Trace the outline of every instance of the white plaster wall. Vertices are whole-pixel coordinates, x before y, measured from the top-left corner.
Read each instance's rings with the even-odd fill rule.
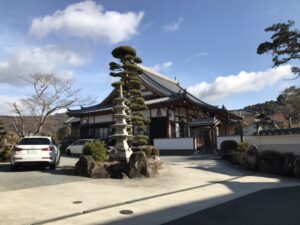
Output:
[[[154,94],[150,91],[146,91],[142,93],[143,96],[147,96],[152,95]]]
[[[185,118],[186,114],[186,108],[180,108],[180,116],[184,116]]]
[[[174,110],[169,110],[170,115],[169,120],[174,121],[175,120],[174,113],[175,113]]]
[[[95,116],[95,123],[109,122],[113,121],[113,115],[111,114],[107,115],[101,115]]]
[[[88,122],[88,117],[83,117],[81,120],[81,124],[87,124]]]
[[[291,134],[287,135],[283,135],[253,136],[244,136],[244,141],[248,141],[248,142],[257,146],[258,147],[258,151],[263,151],[270,150],[277,151],[281,153],[293,153],[296,155],[300,155],[300,134]],[[226,137],[217,137],[217,145],[219,150],[220,148],[220,144],[225,140],[235,140],[240,143],[240,136],[228,136]]]
[[[157,109],[151,109],[151,115],[152,117],[156,117],[157,113]]]
[[[161,110],[162,117],[166,117],[167,115],[167,110],[168,109],[164,108],[159,109]]]
[[[162,150],[191,150],[195,149],[194,146],[194,139],[192,138],[164,138],[162,139],[154,139],[154,146]]]

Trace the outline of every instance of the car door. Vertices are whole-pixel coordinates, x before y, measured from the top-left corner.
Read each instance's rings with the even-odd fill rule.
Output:
[[[76,153],[81,155],[83,152],[83,148],[85,144],[85,142],[87,141],[83,140],[79,143],[78,148],[78,153]]]
[[[80,142],[80,140],[78,140],[74,142],[70,148],[71,152],[71,153],[78,154],[77,151],[78,153],[78,146]]]

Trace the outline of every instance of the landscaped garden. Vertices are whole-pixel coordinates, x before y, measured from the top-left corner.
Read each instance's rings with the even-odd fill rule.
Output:
[[[277,151],[270,150],[262,151],[258,151],[257,147],[247,142],[243,142],[239,143],[233,140],[226,140],[221,143],[221,148],[220,153],[223,158],[231,162],[231,163],[240,165],[241,167],[255,171],[259,171],[263,172],[280,174],[290,176],[295,176],[300,177],[300,157],[292,153],[281,153]]]

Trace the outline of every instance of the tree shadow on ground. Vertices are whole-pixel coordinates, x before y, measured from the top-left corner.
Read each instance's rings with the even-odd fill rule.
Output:
[[[266,182],[261,182],[243,183],[230,180],[221,183],[232,191],[233,193],[199,201],[192,202],[188,204],[184,204],[135,216],[134,213],[130,216],[124,216],[124,218],[119,220],[100,224],[109,225],[127,225],[142,224],[145,222],[153,224],[178,225],[193,225],[197,224],[214,225],[224,224],[231,225],[291,225],[300,224],[300,218],[298,215],[298,207],[300,199],[300,187],[288,188],[281,190],[278,188],[272,189],[272,183]],[[269,188],[266,190],[259,190],[253,193],[245,191],[250,186],[254,187],[259,185],[263,188]],[[186,216],[187,210],[191,211],[191,208],[194,214]],[[124,209],[130,209],[130,204],[124,205]],[[233,200],[236,193],[239,193],[239,198]],[[174,215],[177,215],[178,219],[174,220]],[[281,181],[275,184],[279,184],[283,181]],[[98,225],[96,222],[92,225]]]

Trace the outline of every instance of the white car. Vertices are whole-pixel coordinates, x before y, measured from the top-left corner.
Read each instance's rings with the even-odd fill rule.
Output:
[[[59,163],[60,157],[60,151],[53,142],[52,137],[40,136],[29,136],[21,139],[18,145],[14,147],[12,156],[11,161],[11,170],[13,171],[18,170],[19,166],[24,165],[38,164],[49,165],[50,169],[55,169]]]
[[[77,154],[81,154],[83,153],[83,149],[86,143],[93,141],[93,139],[80,139],[76,141],[70,145],[66,148],[66,154],[68,155]]]

